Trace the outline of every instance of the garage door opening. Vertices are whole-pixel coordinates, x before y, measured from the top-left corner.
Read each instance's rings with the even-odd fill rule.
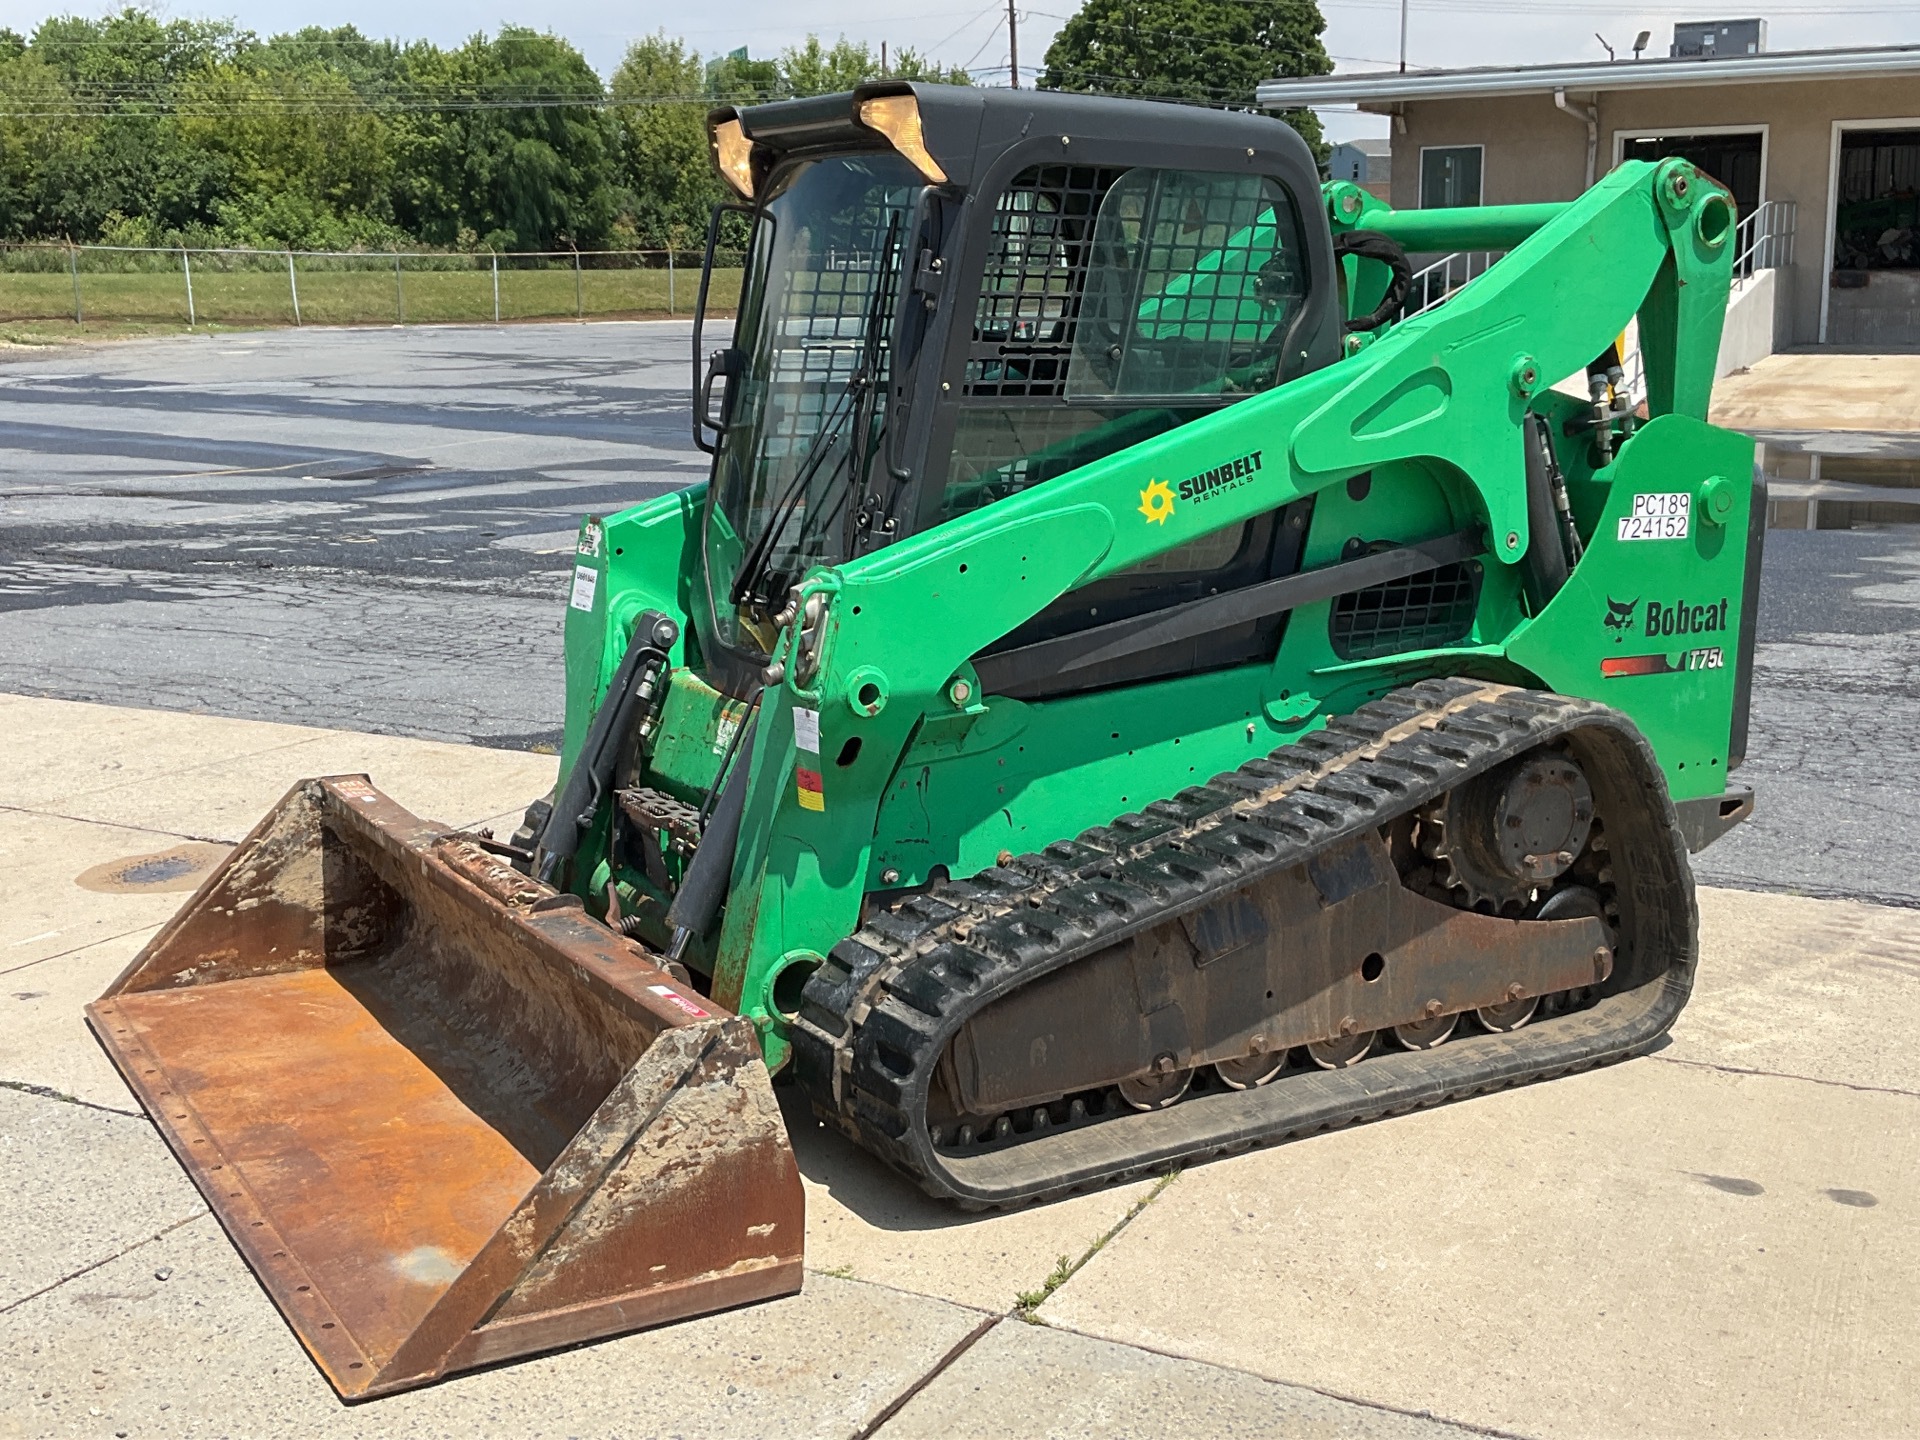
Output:
[[[1920,344],[1920,129],[1882,130],[1857,129],[1841,131],[1834,185],[1832,252],[1833,258],[1825,339],[1834,344],[1908,347]]]

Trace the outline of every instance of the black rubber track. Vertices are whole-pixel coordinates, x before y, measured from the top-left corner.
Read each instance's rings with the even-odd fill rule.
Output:
[[[839,945],[810,980],[791,1031],[795,1074],[820,1114],[934,1194],[972,1208],[1046,1199],[1174,1166],[1591,1067],[1648,1050],[1670,1026],[1689,996],[1697,953],[1697,911],[1686,847],[1652,749],[1627,717],[1596,702],[1463,679],[1428,680],[1390,694],[1263,758],[1114,822],[968,879],[944,882],[880,915]],[[929,1081],[948,1043],[965,1020],[1021,985],[1294,865],[1428,802],[1470,777],[1548,743],[1565,743],[1590,777],[1608,843],[1609,888],[1620,908],[1615,969],[1597,1003],[1511,1032],[1458,1038],[1432,1051],[1387,1053],[1347,1069],[1289,1075],[1260,1088],[1195,1095],[1163,1111],[1128,1113],[968,1155],[935,1150],[925,1120]]]

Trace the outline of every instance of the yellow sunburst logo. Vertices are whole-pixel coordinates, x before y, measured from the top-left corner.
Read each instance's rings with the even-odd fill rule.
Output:
[[[1173,514],[1175,496],[1170,486],[1162,480],[1154,479],[1140,494],[1141,503],[1138,508],[1149,523],[1164,524]]]

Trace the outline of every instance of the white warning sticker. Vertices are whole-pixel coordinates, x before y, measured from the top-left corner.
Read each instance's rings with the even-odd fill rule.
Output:
[[[1617,540],[1625,541],[1684,539],[1690,534],[1691,495],[1685,492],[1637,494],[1633,497],[1631,513],[1617,521]]]
[[[820,747],[819,711],[812,709],[797,707],[792,711],[796,746],[800,749],[818,754]]]
[[[593,610],[597,586],[597,571],[591,566],[575,565],[569,602],[572,608],[589,612]]]

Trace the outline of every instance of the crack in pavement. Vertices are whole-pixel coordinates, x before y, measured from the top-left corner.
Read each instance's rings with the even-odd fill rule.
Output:
[[[1750,1068],[1664,1055],[1656,1054],[1645,1058],[1688,1067],[1736,1075],[1786,1079],[1862,1093],[1878,1093],[1920,1099],[1920,1092],[1894,1087],[1865,1084],[1792,1073]]]
[[[982,1319],[971,1331],[952,1347],[921,1376],[879,1411],[852,1436],[850,1440],[869,1440],[919,1394],[1005,1319],[1007,1314],[993,1314]]]
[[[91,1263],[15,1301],[0,1307],[0,1315],[5,1315],[47,1294],[144,1246],[163,1238],[181,1227],[208,1216],[210,1212],[203,1206],[198,1212],[183,1218],[150,1235],[129,1244],[113,1254]]]
[[[8,968],[0,969],[0,977],[17,974],[40,965],[72,955],[97,946],[157,929],[157,924],[141,926],[112,935],[103,936],[74,947]]]
[[[1093,1241],[1078,1259],[1068,1264],[1066,1255],[1045,1279],[1040,1290],[1020,1294],[1011,1313],[1031,1323],[1046,1324],[1035,1312],[1076,1275],[1123,1230],[1152,1204],[1180,1175],[1180,1170],[1174,1169],[1161,1176],[1147,1194],[1134,1203],[1120,1219],[1104,1233]]]
[[[0,1089],[115,1115],[138,1120],[151,1126],[152,1122],[144,1112],[137,1110],[125,1110],[76,1097],[46,1086],[31,1082],[0,1079]]]
[[[1357,1407],[1447,1426],[1469,1434],[1493,1437],[1497,1440],[1539,1440],[1538,1436],[1448,1417],[1429,1410],[1416,1410],[1296,1380],[1283,1380],[1235,1365],[1206,1359],[1135,1341],[1118,1340],[1065,1325],[1049,1326],[1062,1332],[1159,1356],[1168,1359],[1241,1374],[1270,1385],[1304,1391]]]
[[[73,823],[125,830],[165,837],[212,844],[227,845],[237,844],[237,838],[206,835],[185,831],[164,829],[125,822],[104,820],[34,807],[0,803],[0,812],[64,820]],[[77,792],[76,799],[100,792]],[[249,757],[239,756],[232,758],[243,759]],[[225,765],[231,761],[217,762]]]
[[[1065,1256],[1043,1283],[1041,1291],[1023,1292],[1009,1310],[987,1314],[969,1333],[896,1396],[854,1434],[850,1440],[870,1440],[909,1403],[1001,1322],[1015,1318],[1044,1327],[1047,1323],[1032,1312],[1054,1294],[1177,1179],[1180,1172],[1175,1169],[1160,1177],[1148,1194],[1136,1201],[1126,1213],[1090,1244],[1077,1261],[1068,1264]],[[937,1296],[927,1297],[924,1292],[902,1291],[966,1308],[975,1308]]]

